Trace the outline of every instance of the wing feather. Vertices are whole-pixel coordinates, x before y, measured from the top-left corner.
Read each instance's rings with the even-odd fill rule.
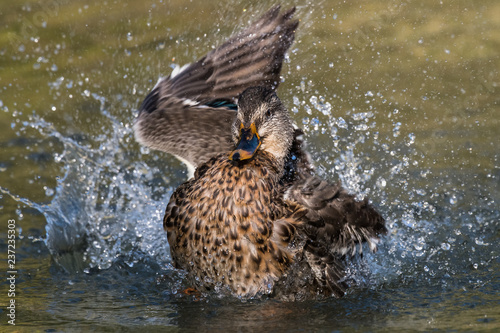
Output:
[[[280,81],[280,73],[285,53],[292,43],[298,22],[291,19],[296,8],[280,13],[280,7],[276,6],[247,28],[230,38],[219,47],[213,50],[196,62],[175,70],[171,75],[160,80],[142,103],[134,127],[136,138],[143,145],[173,154],[180,158],[195,168],[216,154],[229,151],[231,147],[230,127],[236,115],[233,105],[237,103],[237,96],[245,89],[252,86],[265,86],[276,89]],[[220,101],[220,107],[214,107],[213,101]]]

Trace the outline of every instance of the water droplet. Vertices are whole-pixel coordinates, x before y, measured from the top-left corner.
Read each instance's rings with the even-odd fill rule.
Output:
[[[368,125],[364,124],[359,124],[361,125],[355,125],[354,128],[356,131],[365,131],[369,129]]]
[[[446,251],[450,250],[451,246],[449,243],[444,242],[444,243],[441,244],[441,248]]]
[[[368,112],[364,112],[353,114],[352,118],[359,121],[364,120],[365,122],[369,120],[368,119],[374,116],[374,113],[370,111]]]
[[[315,127],[313,127],[316,132],[319,128],[319,123],[320,125],[319,119],[315,117],[316,118],[314,118],[311,120],[311,124]]]
[[[427,192],[423,189],[417,189],[416,188],[415,193],[421,196],[425,196]]]
[[[328,102],[327,102],[322,106],[321,110],[324,115],[329,116],[331,115],[331,111],[332,107],[330,103]]]
[[[127,39],[128,41],[132,41],[133,39],[132,33],[130,32],[128,32],[127,35]]]
[[[454,205],[457,204],[457,197],[454,195],[452,195],[449,200],[450,204]]]
[[[306,88],[306,85],[304,81],[301,81],[300,84],[300,88],[302,92],[305,92]]]
[[[338,129],[334,126],[332,126],[330,132],[332,136],[336,136],[337,134]]]
[[[54,191],[53,189],[46,186],[44,186],[45,191],[45,195],[47,196],[51,196],[54,195]]]
[[[401,123],[399,122],[397,122],[394,127],[393,132],[393,137],[398,137],[400,134],[400,129]]]
[[[479,238],[476,238],[475,241],[476,244],[481,246],[485,245],[489,245],[487,244],[485,244],[483,240]]]
[[[408,133],[409,142],[408,140],[407,146],[409,146],[415,143],[415,139],[416,137],[414,133],[410,133],[409,135]]]
[[[337,126],[340,128],[346,129],[348,128],[348,124],[346,122],[342,117],[338,117],[336,121]]]
[[[315,107],[317,107],[318,103],[318,98],[316,96],[312,96],[309,101],[310,101],[311,104]]]
[[[383,178],[379,178],[377,181],[377,186],[382,189],[383,188],[385,188],[387,184],[386,180]]]

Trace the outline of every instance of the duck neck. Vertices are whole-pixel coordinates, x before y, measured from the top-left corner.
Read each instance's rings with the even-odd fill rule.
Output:
[[[276,158],[273,154],[263,151],[261,151],[254,159],[254,163],[258,166],[262,166],[266,167],[274,174],[279,177],[281,177],[283,172],[284,162]]]

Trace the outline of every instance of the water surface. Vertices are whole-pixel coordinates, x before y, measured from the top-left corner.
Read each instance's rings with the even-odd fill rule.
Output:
[[[0,2],[0,213],[0,253],[3,271],[7,274],[7,219],[16,220],[16,329],[21,331],[134,330],[141,326],[149,330],[328,331],[449,330],[476,331],[500,329],[499,187],[500,97],[500,3],[496,1],[325,1],[313,4],[297,0],[282,6],[296,5],[300,26],[283,70],[279,94],[299,126],[303,127],[319,173],[330,181],[342,180],[347,188],[360,197],[368,196],[386,218],[390,232],[377,254],[365,256],[353,273],[359,283],[342,299],[286,303],[269,300],[242,301],[213,295],[201,299],[179,293],[184,287],[181,274],[172,269],[161,220],[171,192],[186,179],[184,165],[166,154],[145,149],[135,142],[131,128],[136,109],[160,76],[168,75],[174,66],[194,61],[270,8],[275,2],[135,1],[108,1],[93,5],[83,1],[56,0],[45,2]],[[0,284],[0,322],[7,324],[8,283]]]

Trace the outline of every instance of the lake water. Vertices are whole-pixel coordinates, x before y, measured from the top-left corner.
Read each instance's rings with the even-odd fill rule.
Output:
[[[0,241],[1,275],[16,270],[15,297],[8,296],[12,281],[0,283],[0,323],[9,330],[50,332],[88,330],[244,331],[500,331],[500,59],[500,1],[471,1],[293,1],[282,5],[286,8],[296,5],[300,26],[283,68],[283,80],[278,93],[298,124],[303,128],[319,174],[332,181],[341,179],[346,187],[361,198],[366,194],[385,217],[391,232],[376,254],[365,256],[353,273],[358,283],[344,298],[290,303],[267,299],[244,301],[211,295],[203,298],[184,295],[182,275],[171,267],[166,235],[162,227],[163,211],[173,190],[186,179],[186,171],[182,164],[167,154],[146,149],[135,143],[131,126],[139,104],[161,76],[168,75],[174,66],[194,61],[274,5],[272,1],[104,1],[93,5],[84,1],[52,0],[13,2],[0,0]],[[8,267],[8,230],[16,230],[16,265]],[[9,303],[15,299],[15,326],[8,326]]]

